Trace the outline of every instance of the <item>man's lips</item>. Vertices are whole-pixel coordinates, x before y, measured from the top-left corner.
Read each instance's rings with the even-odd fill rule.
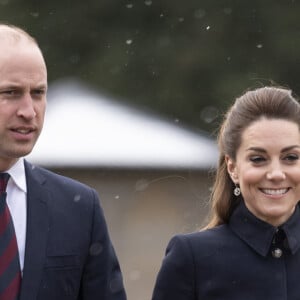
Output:
[[[28,126],[19,126],[21,127],[16,127],[10,128],[11,136],[15,141],[23,142],[27,142],[31,141],[34,137],[36,135],[37,131],[36,127]]]
[[[11,129],[13,132],[26,135],[26,134],[30,134],[31,132],[35,131],[35,128],[33,127],[18,127],[16,128],[11,128]]]

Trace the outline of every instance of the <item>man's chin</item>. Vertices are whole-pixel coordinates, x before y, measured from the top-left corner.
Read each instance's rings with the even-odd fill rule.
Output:
[[[9,156],[10,158],[18,160],[16,159],[18,159],[22,157],[24,157],[28,155],[32,152],[33,147],[21,147],[23,148],[15,149],[15,151],[11,151],[10,155]]]

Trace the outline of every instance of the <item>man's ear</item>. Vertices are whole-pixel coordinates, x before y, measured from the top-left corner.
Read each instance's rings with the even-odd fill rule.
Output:
[[[236,184],[238,183],[238,177],[237,173],[236,164],[234,160],[227,155],[225,155],[225,160],[227,167],[227,171],[233,182]]]

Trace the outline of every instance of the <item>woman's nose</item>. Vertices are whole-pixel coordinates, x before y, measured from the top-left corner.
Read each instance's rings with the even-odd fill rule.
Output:
[[[285,173],[282,169],[280,165],[275,165],[274,167],[273,165],[267,173],[267,179],[272,180],[284,180],[286,177]]]

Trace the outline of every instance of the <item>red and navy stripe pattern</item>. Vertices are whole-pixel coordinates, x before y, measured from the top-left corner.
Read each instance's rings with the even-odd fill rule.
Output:
[[[9,178],[9,174],[5,173],[0,173],[0,300],[17,300],[19,296],[20,287],[21,283],[21,276],[17,243],[16,238],[15,232],[12,219],[10,213],[9,209],[6,202],[6,186]]]

